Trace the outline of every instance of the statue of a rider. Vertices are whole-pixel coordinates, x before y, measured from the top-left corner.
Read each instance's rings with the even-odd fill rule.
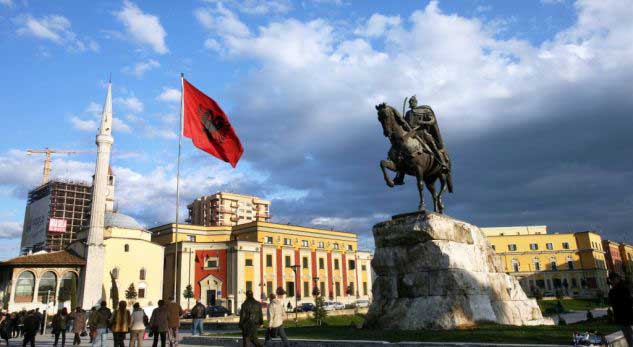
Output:
[[[426,151],[433,155],[440,165],[444,173],[450,173],[450,160],[446,151],[444,145],[439,128],[436,117],[430,106],[426,105],[418,106],[417,96],[413,95],[409,100],[409,108],[404,117],[409,129],[416,131],[416,135],[424,145]],[[399,170],[394,180],[394,184],[399,185],[403,184],[405,172]]]

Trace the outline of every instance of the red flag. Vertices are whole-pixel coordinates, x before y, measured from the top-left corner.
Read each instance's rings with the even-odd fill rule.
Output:
[[[183,112],[184,114],[183,135],[192,139],[195,146],[212,155],[220,159],[229,163],[235,167],[243,152],[243,148],[237,136],[226,115],[216,102],[193,86],[188,81],[183,79]]]

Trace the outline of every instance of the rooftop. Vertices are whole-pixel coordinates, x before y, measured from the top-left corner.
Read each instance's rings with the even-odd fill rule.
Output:
[[[106,228],[111,227],[126,229],[141,230],[145,230],[145,228],[132,217],[121,213],[113,212],[105,212],[105,219],[104,224]]]
[[[64,250],[65,251],[48,252],[44,252],[21,256],[7,260],[3,262],[0,262],[0,266],[18,266],[22,265],[31,266],[43,265],[48,266],[64,265],[77,266],[83,266],[87,263],[84,259],[68,251]]]

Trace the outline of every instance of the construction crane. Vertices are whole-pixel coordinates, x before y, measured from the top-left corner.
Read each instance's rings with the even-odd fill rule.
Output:
[[[43,149],[29,149],[26,151],[28,155],[40,154],[44,154],[45,156],[44,164],[43,173],[41,184],[48,183],[51,170],[51,160],[52,154],[74,154],[88,152],[90,151],[74,150],[58,150],[50,149],[47,147]]]

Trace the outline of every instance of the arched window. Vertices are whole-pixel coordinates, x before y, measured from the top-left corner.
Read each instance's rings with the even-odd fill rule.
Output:
[[[139,279],[141,280],[145,280],[146,278],[146,271],[143,267],[140,271],[139,275]]]
[[[124,246],[124,250],[125,252],[129,252],[130,246],[129,248],[129,244],[125,244]]]
[[[72,297],[77,295],[77,288],[78,278],[76,273],[69,271],[62,276],[59,293],[59,301],[63,302],[70,301]]]
[[[23,271],[19,276],[16,282],[15,295],[15,302],[32,302],[33,298],[35,282],[35,277],[33,273],[29,271]]]
[[[56,292],[57,281],[57,277],[54,272],[48,271],[43,274],[40,279],[38,290],[38,302],[44,303],[48,303],[48,302],[53,300]]]

